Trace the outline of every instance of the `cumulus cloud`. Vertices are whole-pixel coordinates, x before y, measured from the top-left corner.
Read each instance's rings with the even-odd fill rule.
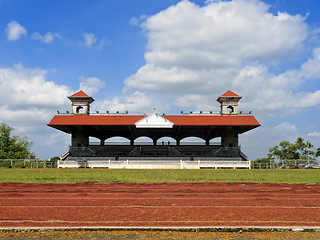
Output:
[[[200,108],[207,107],[212,109],[217,107],[215,101],[219,95],[230,89],[244,96],[241,104],[245,109],[259,111],[269,110],[270,116],[277,113],[288,114],[293,113],[307,107],[314,107],[320,104],[320,91],[308,92],[299,91],[300,87],[308,81],[320,78],[320,50],[316,48],[311,57],[298,68],[275,73],[271,71],[273,67],[296,61],[299,61],[305,42],[309,35],[309,28],[305,20],[305,16],[293,15],[283,12],[273,14],[269,12],[269,6],[261,1],[255,0],[209,1],[201,7],[186,0],[147,18],[141,25],[146,34],[148,41],[145,57],[146,63],[137,72],[125,79],[125,93],[133,90],[144,91],[148,93],[168,93],[175,96],[174,104],[180,107],[189,107]],[[133,23],[139,24],[138,19],[132,19]],[[296,104],[292,107],[293,100]]]
[[[79,78],[80,82],[80,89],[87,93],[88,95],[92,95],[98,92],[100,89],[105,87],[105,82],[96,77],[90,77],[86,78],[82,76]]]
[[[54,33],[48,32],[43,35],[39,34],[41,33],[35,32],[37,33],[33,33],[32,38],[34,40],[39,40],[44,43],[48,44],[54,41],[54,39],[59,38],[61,38],[61,35],[57,33]]]
[[[106,37],[101,38],[99,42],[98,39],[94,33],[83,33],[84,41],[85,46],[90,48],[93,47],[96,49],[102,50],[101,49],[106,45],[110,43]]]
[[[50,131],[46,125],[57,110],[63,107],[69,108],[70,104],[66,96],[72,95],[72,91],[67,87],[62,85],[58,85],[51,81],[46,80],[47,71],[43,69],[36,69],[26,68],[18,64],[11,68],[0,68],[0,111],[1,121],[10,125],[16,129],[16,134],[21,136],[26,135],[34,141],[37,140],[34,145],[36,152],[45,155],[45,150],[41,147],[43,142],[39,141],[39,136],[45,138]],[[48,153],[52,153],[47,149]]]
[[[27,30],[21,25],[16,21],[11,21],[10,24],[9,22],[5,31],[7,36],[7,40],[10,41],[15,41],[20,39],[21,37],[26,36],[27,36]]]
[[[70,109],[70,103],[67,97],[74,93],[66,86],[62,85],[58,85],[53,82],[46,79],[47,70],[35,68],[26,68],[19,64],[11,68],[0,68],[0,111],[1,121],[15,128],[14,135],[27,136],[35,143],[32,149],[37,155],[37,157],[48,158],[56,155],[60,155],[63,148],[65,151],[70,141],[70,136],[65,134],[59,133],[52,129],[46,126],[57,110],[61,110]]]

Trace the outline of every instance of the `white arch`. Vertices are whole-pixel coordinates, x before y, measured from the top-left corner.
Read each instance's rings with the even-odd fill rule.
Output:
[[[115,137],[111,137],[105,140],[104,143],[106,145],[118,145],[116,144],[123,145],[130,145],[130,140],[127,138],[119,136],[113,136]]]
[[[150,137],[144,136],[143,136],[136,138],[134,141],[134,145],[153,145],[153,141]]]
[[[99,139],[95,137],[90,136],[89,139],[89,145],[100,145],[100,139]]]
[[[206,143],[207,142],[203,139],[199,137],[188,137],[181,139],[180,144],[181,145],[205,145]]]
[[[157,140],[157,145],[176,145],[177,143],[175,139],[171,137],[162,137]]]
[[[214,138],[209,141],[210,145],[221,145],[221,137],[218,137]]]

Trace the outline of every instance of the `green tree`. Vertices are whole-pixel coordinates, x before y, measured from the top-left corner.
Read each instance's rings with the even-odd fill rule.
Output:
[[[32,142],[29,141],[27,137],[11,136],[11,132],[15,129],[4,123],[0,123],[0,159],[20,159],[29,158],[32,154],[30,151],[31,145],[32,147]]]
[[[299,137],[298,137],[294,144],[294,146],[299,155],[299,159],[309,159],[314,158],[315,154],[315,152],[311,150],[310,149],[314,147],[309,141],[305,142],[303,138]]]
[[[297,151],[296,146],[292,144],[288,141],[284,140],[285,141],[281,141],[279,145],[274,146],[274,147],[269,149],[269,151],[268,156],[271,158],[280,159],[278,160],[291,159],[299,159],[299,154]]]
[[[316,151],[315,156],[318,157],[320,156],[320,149],[319,147]]]
[[[280,142],[280,144],[269,149],[268,157],[271,158],[275,159],[282,160],[281,165],[285,164],[291,167],[295,166],[300,163],[307,164],[307,163],[312,164],[316,163],[317,162],[313,159],[316,155],[315,151],[310,150],[314,147],[309,141],[305,142],[304,138],[298,137],[294,143],[290,143],[290,142],[285,140]],[[294,162],[288,160],[295,160]],[[320,155],[320,151],[319,149],[319,153]]]

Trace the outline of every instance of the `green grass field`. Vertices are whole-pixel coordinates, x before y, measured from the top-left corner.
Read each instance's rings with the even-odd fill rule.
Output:
[[[310,170],[301,169],[269,170],[233,170],[229,169],[207,170],[120,170],[98,169],[51,169],[47,168],[43,169],[13,169],[0,169],[0,182],[40,183],[77,183],[90,182],[94,183],[113,182],[151,183],[172,182],[244,182],[267,183],[320,183],[320,170],[316,169]]]

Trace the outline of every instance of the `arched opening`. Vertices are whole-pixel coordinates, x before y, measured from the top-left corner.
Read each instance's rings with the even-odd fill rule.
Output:
[[[134,140],[134,145],[153,145],[153,141],[150,137],[142,136],[143,137],[139,137]]]
[[[157,140],[157,145],[177,145],[177,143],[175,139],[171,137],[162,137]]]
[[[116,137],[111,137],[105,140],[104,144],[107,145],[130,145],[130,140],[124,137],[118,136],[114,136]]]
[[[218,137],[211,139],[209,142],[210,145],[221,146],[221,137]]]
[[[206,143],[204,139],[197,137],[185,137],[187,138],[183,138],[180,142],[180,145],[206,145]]]
[[[78,106],[76,109],[76,113],[80,113],[78,114],[84,113],[84,108],[82,106]]]
[[[234,107],[232,106],[228,106],[227,109],[227,111],[229,114],[234,112]]]
[[[100,145],[101,142],[100,139],[99,139],[95,137],[89,137],[89,145]]]

